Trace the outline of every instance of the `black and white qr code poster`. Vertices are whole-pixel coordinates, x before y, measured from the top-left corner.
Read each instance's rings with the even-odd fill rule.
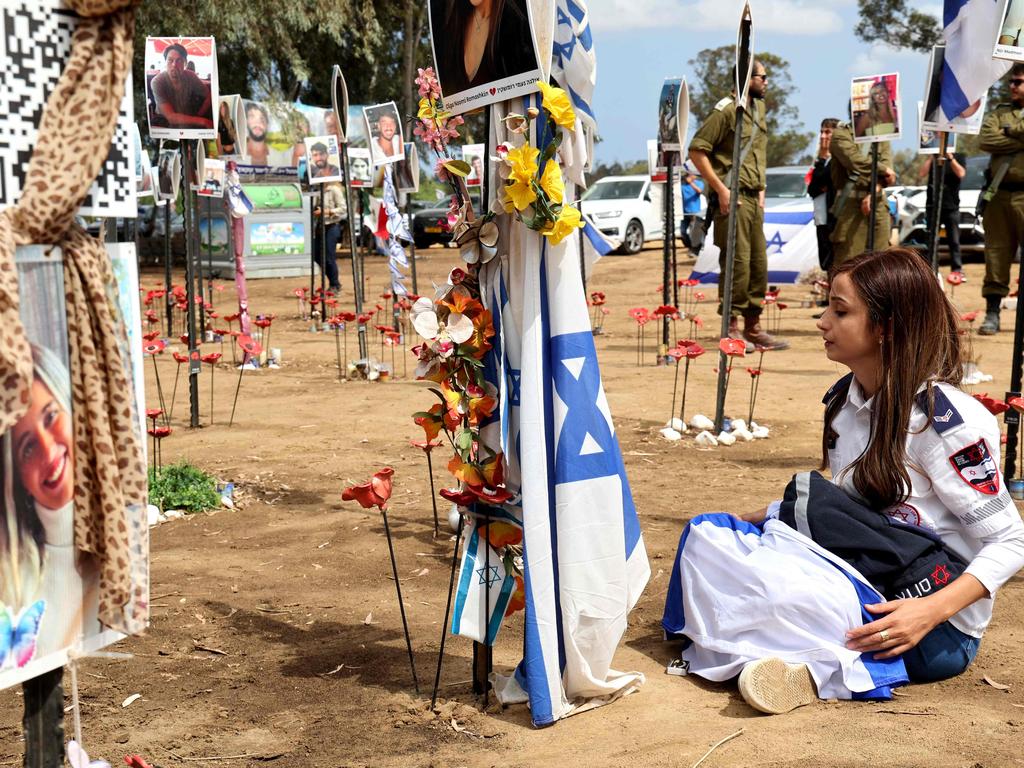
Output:
[[[59,0],[0,0],[0,60],[5,64],[0,69],[0,208],[12,205],[19,199],[46,101],[58,82],[71,50],[71,39],[78,17]],[[131,77],[129,72],[110,151],[80,210],[82,215],[116,217],[135,217],[137,213],[134,160],[131,129],[134,118]],[[83,120],[81,130],[90,130],[89,120]]]

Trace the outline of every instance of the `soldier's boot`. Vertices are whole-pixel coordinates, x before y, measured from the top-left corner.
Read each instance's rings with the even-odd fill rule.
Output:
[[[754,352],[754,345],[749,341],[743,338],[743,335],[739,328],[738,318],[735,316],[731,316],[729,324],[728,334],[729,338],[741,340],[745,341],[745,352],[748,354]]]
[[[1000,297],[996,296],[986,296],[986,310],[985,317],[978,331],[979,335],[994,335],[1000,331]]]
[[[790,344],[786,341],[775,337],[764,331],[759,322],[760,313],[744,313],[744,324],[743,337],[747,342],[756,346],[760,346],[770,350],[783,350],[789,348]]]

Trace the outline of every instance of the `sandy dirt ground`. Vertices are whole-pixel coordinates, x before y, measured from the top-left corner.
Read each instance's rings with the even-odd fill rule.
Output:
[[[423,437],[410,415],[432,403],[424,384],[400,377],[388,383],[338,382],[334,339],[298,319],[292,291],[303,278],[252,280],[252,311],[277,313],[270,344],[284,350],[281,370],[245,374],[234,427],[227,424],[236,375],[227,364],[217,370],[212,425],[208,372],[201,377],[202,429],[188,430],[186,398],[180,385],[164,459],[186,458],[239,488],[241,507],[169,522],[152,529],[152,625],[146,636],[125,640],[115,648],[134,655],[129,661],[86,660],[80,675],[85,739],[91,753],[117,764],[125,753],[140,752],[163,766],[557,766],[692,766],[719,739],[743,731],[704,760],[703,766],[929,766],[991,768],[1024,764],[1024,583],[1018,575],[1000,592],[994,618],[974,666],[958,680],[905,688],[889,703],[822,702],[776,718],[758,715],[743,702],[733,685],[669,676],[663,670],[678,650],[662,641],[660,622],[674,552],[684,522],[701,511],[754,509],[779,496],[791,475],[819,463],[821,394],[843,371],[825,359],[803,286],[784,286],[782,330],[793,349],[766,356],[755,419],[772,427],[770,440],[702,450],[689,439],[670,444],[656,434],[670,414],[673,369],[654,366],[654,335],[648,326],[647,366],[636,365],[635,327],[627,309],[660,304],[660,245],[634,257],[610,256],[599,262],[589,288],[606,292],[610,313],[597,344],[606,389],[650,556],[652,576],[614,661],[617,669],[642,671],[647,683],[635,695],[537,731],[524,707],[483,709],[470,690],[471,643],[461,637],[448,639],[440,711],[429,713],[429,692],[440,639],[452,543],[450,530],[435,540],[425,460],[408,440]],[[388,464],[397,471],[390,515],[422,694],[413,691],[381,518],[340,499],[341,490]],[[21,764],[21,692],[0,691],[0,765]],[[1011,333],[974,341],[981,365],[996,381],[974,389],[1002,394],[1008,386]],[[713,412],[714,358],[708,354],[693,365],[687,412]],[[508,672],[521,657],[522,614],[508,620],[495,649],[495,668]],[[436,248],[419,254],[420,292],[457,264],[457,252]],[[973,262],[954,298],[966,310],[980,308],[981,265]],[[746,411],[750,380],[744,371],[733,378],[727,411],[738,416]],[[382,259],[368,262],[368,295],[380,294],[386,275]],[[711,296],[700,308],[710,323],[699,340],[713,347],[716,324]],[[160,359],[162,383],[170,392],[174,362]],[[233,286],[217,295],[218,310],[230,311]],[[351,283],[348,260],[340,263],[348,303]],[[447,481],[440,451],[435,466],[438,484]],[[146,365],[149,397],[156,398],[150,365]],[[145,273],[144,286],[157,285],[158,272]],[[134,692],[142,696],[124,709],[121,703]]]

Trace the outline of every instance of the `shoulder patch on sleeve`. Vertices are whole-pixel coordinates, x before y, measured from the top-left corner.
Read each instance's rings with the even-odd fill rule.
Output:
[[[984,438],[959,450],[949,456],[949,460],[954,469],[962,480],[976,490],[984,494],[994,496],[999,493],[1000,488],[998,468]]]
[[[822,399],[822,403],[826,405],[836,396],[841,392],[849,391],[848,390],[853,378],[854,373],[848,373],[830,387]]]
[[[722,99],[715,105],[714,109],[720,111],[724,110],[728,106],[733,102],[732,97],[726,97]]]
[[[963,425],[964,421],[963,417],[956,409],[948,397],[936,386],[931,386],[934,399],[934,413],[931,419],[931,425],[939,434],[943,435]],[[915,403],[927,416],[928,412],[928,388],[915,395]]]

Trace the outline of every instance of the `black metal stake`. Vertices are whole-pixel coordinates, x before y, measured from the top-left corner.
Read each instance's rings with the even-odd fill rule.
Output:
[[[1022,383],[1022,364],[1024,364],[1024,297],[1020,294],[1024,286],[1024,273],[1018,271],[1018,298],[1016,307],[1011,368],[1010,388],[1011,392],[1007,393],[1007,398],[1018,395],[1021,391]],[[1017,470],[1015,466],[1017,445],[1020,438],[1020,417],[1012,409],[1006,413],[1014,415],[1013,419],[1006,418],[1007,430],[1007,441],[1005,451],[1005,468],[1004,475],[1006,479],[1014,478]]]
[[[195,428],[200,427],[199,410],[198,372],[193,372],[191,361],[196,351],[195,276],[195,245],[190,174],[193,162],[192,141],[184,141],[185,159],[182,168],[183,181],[182,185],[186,251],[186,276],[187,330],[189,369],[190,427]]]
[[[675,406],[678,382],[679,366],[678,359],[675,362],[675,369],[672,400],[672,406],[670,412],[669,426],[671,427],[673,423],[671,423],[675,413]]]
[[[353,278],[353,295],[356,314],[362,314],[363,300],[357,257],[357,248],[356,244],[358,231],[356,225],[347,156],[347,150],[343,145],[341,155],[342,171],[346,192],[347,213],[349,224],[350,253]],[[365,359],[367,355],[367,346],[365,328],[365,324],[359,324],[358,335],[360,358]]]
[[[239,377],[236,386],[230,420],[229,421],[229,427],[233,426],[233,421],[242,378],[248,359],[248,352],[243,352],[243,360],[239,370]]]
[[[457,569],[459,548],[464,525],[464,517],[460,514],[455,539],[450,575],[450,579],[444,619],[442,626],[440,645],[431,702],[431,709],[435,707],[441,677],[446,639],[449,631],[448,626],[454,588],[455,574]]]
[[[338,375],[339,381],[342,380],[342,361],[341,344],[339,334],[338,322],[335,322],[334,327],[335,332],[337,364],[339,370]]]
[[[166,336],[170,338],[173,334],[173,315],[174,301],[172,291],[172,260],[170,227],[171,229],[171,207],[174,201],[168,200],[164,202],[164,254],[165,290],[166,326]]]
[[[688,373],[690,365],[690,359],[688,356],[686,359],[684,374],[684,380],[679,417],[683,424],[684,429],[686,428],[686,424],[684,415],[688,381]]]
[[[870,199],[869,226],[866,249],[869,251],[875,251],[875,246],[876,207],[877,197],[878,169],[879,155],[879,142],[874,142],[871,148]]]
[[[664,194],[663,207],[664,222],[663,227],[663,265],[662,305],[668,305],[670,300],[671,252],[672,224],[671,220],[672,210],[672,185],[674,153],[667,151],[663,153],[666,159],[667,177]],[[662,345],[666,352],[669,344],[669,316],[662,314]]]
[[[325,192],[326,184],[320,184],[320,215],[318,225],[318,230],[320,234],[320,291],[322,306],[322,318],[324,322],[327,318],[326,289],[326,272],[325,274],[327,253],[326,242],[326,227]]]
[[[939,131],[940,149],[935,161],[932,165],[933,180],[932,187],[932,204],[931,209],[928,213],[929,235],[929,249],[930,259],[933,271],[937,274],[939,270],[938,254],[940,222],[940,212],[942,208],[942,198],[944,191],[946,154],[948,143],[948,133]]]
[[[401,590],[395,555],[387,515],[386,509],[381,509],[394,577],[405,637],[415,690],[419,694],[419,688],[410,636]]]
[[[437,538],[439,534],[439,520],[432,467],[431,450],[428,439],[428,446],[425,451],[428,465],[428,473],[430,484],[434,521],[434,538]]]
[[[25,751],[23,764],[25,768],[59,768],[64,765],[64,730],[63,721],[64,709],[62,683],[63,666],[23,682],[24,713],[23,720]]]

